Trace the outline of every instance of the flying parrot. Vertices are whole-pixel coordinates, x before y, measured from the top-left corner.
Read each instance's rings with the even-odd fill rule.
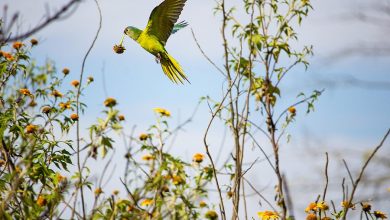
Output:
[[[126,27],[124,33],[138,43],[144,49],[155,56],[158,63],[160,63],[163,71],[169,79],[176,83],[183,83],[183,79],[189,82],[180,65],[173,57],[169,55],[165,48],[166,43],[171,34],[175,33],[188,25],[186,22],[181,22],[175,25],[185,4],[186,0],[164,0],[161,4],[154,8],[150,15],[146,28],[143,30],[130,26]]]

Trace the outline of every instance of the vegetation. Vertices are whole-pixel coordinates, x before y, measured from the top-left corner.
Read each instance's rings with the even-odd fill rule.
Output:
[[[282,105],[283,82],[297,65],[309,68],[308,57],[312,55],[312,46],[295,47],[298,37],[296,29],[313,10],[309,0],[242,0],[234,7],[229,7],[226,0],[217,0],[215,10],[216,16],[222,17],[221,28],[224,64],[222,68],[211,61],[194,38],[203,54],[224,78],[223,84],[224,92],[221,98],[201,97],[201,104],[209,106],[211,115],[204,136],[204,149],[193,156],[192,161],[186,161],[169,152],[169,143],[187,123],[175,128],[170,127],[171,112],[163,108],[153,109],[157,121],[141,135],[125,134],[122,127],[125,117],[117,107],[116,98],[102,100],[102,114],[89,128],[89,136],[81,137],[79,119],[88,107],[80,101],[80,97],[94,80],[90,75],[85,81],[82,69],[80,79],[72,80],[70,87],[63,84],[70,71],[67,67],[59,71],[51,60],[39,67],[30,55],[30,51],[39,46],[39,42],[34,38],[26,39],[36,32],[5,38],[7,24],[1,23],[0,62],[0,219],[231,219],[261,219],[265,220],[294,219],[291,203],[295,200],[288,192],[288,183],[282,173],[280,143],[289,140],[288,131],[290,123],[295,123],[298,112],[314,112],[315,102],[324,91],[316,90],[310,94],[298,93],[296,99],[286,106]],[[325,188],[319,190],[318,197],[307,202],[306,219],[346,219],[353,215],[365,219],[387,219],[387,214],[374,208],[369,200],[357,201],[355,194],[367,166],[386,140],[390,129],[362,166],[361,171],[355,178],[344,161],[351,183],[343,182],[343,193],[337,198],[327,197],[328,179],[328,153],[324,167]],[[107,170],[108,163],[96,185],[91,182],[90,161],[108,157],[116,144],[113,139],[124,137],[126,146],[126,168],[121,179],[123,195],[118,190],[105,194],[102,182]],[[257,160],[247,164],[244,159],[249,151],[264,157],[275,176],[274,200],[267,198],[251,184],[245,174],[254,166],[258,166]],[[224,124],[230,133],[234,147],[231,157],[222,168],[217,167],[214,156],[210,152],[209,134],[218,120]],[[256,193],[263,205],[258,207],[258,213],[247,213],[246,186]],[[78,1],[71,1],[58,13],[62,13]],[[255,132],[260,132],[267,142],[260,142]],[[72,128],[77,130],[76,139],[68,134]],[[265,146],[273,150],[271,156],[265,152]],[[94,45],[96,37],[84,59],[83,66],[90,51]],[[77,165],[75,172],[69,169],[70,165]],[[338,205],[332,201],[340,199],[344,202]],[[218,193],[216,197],[210,196],[214,190]],[[240,13],[246,16],[235,17]]]

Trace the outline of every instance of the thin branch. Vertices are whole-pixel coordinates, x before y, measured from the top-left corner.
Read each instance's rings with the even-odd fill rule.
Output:
[[[348,202],[348,206],[347,204],[344,209],[344,213],[343,220],[345,220],[349,209],[349,204],[352,204],[353,198],[359,183],[363,175],[366,168],[371,160],[375,155],[378,150],[382,147],[385,141],[389,135],[390,134],[390,130],[389,128],[387,132],[385,135],[378,146],[377,146],[368,158],[362,168],[357,179],[356,180],[353,185],[352,191]]]
[[[76,133],[77,143],[77,163],[79,175],[79,179],[81,199],[83,214],[83,219],[85,220],[86,218],[85,204],[83,188],[83,180],[82,173],[83,167],[81,167],[80,154],[80,120],[78,120],[77,123],[77,129]],[[80,76],[79,83],[80,81],[80,85],[82,85],[82,83],[84,71],[86,60],[95,44],[96,41],[99,35],[100,31],[102,27],[102,13],[100,7],[100,6],[97,0],[94,0],[96,4],[99,14],[99,25],[96,33],[92,42],[83,59]],[[77,91],[76,102],[76,114],[79,115],[80,109],[80,103],[79,101],[81,93],[81,86],[79,86]],[[73,1],[77,1],[79,0],[75,0]]]
[[[44,22],[32,29],[31,30],[19,35],[13,36],[15,37],[7,36],[9,31],[2,33],[0,32],[1,33],[0,38],[0,42],[11,42],[27,38],[39,31],[43,29],[51,23],[61,18],[62,15],[66,12],[74,5],[79,2],[81,1],[79,0],[71,0],[52,16],[49,16]]]
[[[326,197],[327,190],[329,181],[328,171],[328,167],[329,161],[328,152],[326,152],[326,157],[325,172],[325,177],[326,181],[325,182],[325,186],[322,198],[322,201],[325,201]]]

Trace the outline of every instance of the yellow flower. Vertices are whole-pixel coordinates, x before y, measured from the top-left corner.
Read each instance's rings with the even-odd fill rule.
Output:
[[[151,199],[144,199],[141,203],[140,205],[143,206],[149,206],[153,204],[153,200]]]
[[[257,213],[259,218],[263,220],[278,220],[279,218],[279,216],[277,212],[271,211],[262,211],[264,212],[259,212]]]
[[[324,211],[328,210],[329,208],[329,207],[325,201],[321,201],[323,202],[320,202],[316,204],[317,208],[318,209]]]
[[[144,141],[148,139],[149,137],[149,135],[144,133],[143,133],[139,135],[139,139],[142,141]]]
[[[31,45],[35,46],[36,45],[38,44],[38,40],[34,38],[30,40]]]
[[[19,41],[17,41],[13,43],[13,48],[17,50],[19,50],[23,45],[23,43]]]
[[[377,218],[383,219],[387,219],[387,215],[383,212],[379,211],[374,211],[374,216]]]
[[[62,71],[62,72],[64,75],[68,75],[70,71],[68,68],[64,68]]]
[[[184,183],[184,180],[181,176],[177,175],[173,175],[172,178],[172,182],[174,185],[178,185]]]
[[[35,133],[37,130],[37,126],[32,124],[30,124],[26,126],[26,133],[28,134]]]
[[[293,106],[292,105],[289,109],[288,107],[288,111],[293,115],[295,115],[297,113],[297,109]]]
[[[32,95],[29,89],[25,88],[20,89],[19,91],[22,95],[31,96]]]
[[[204,157],[204,155],[200,153],[197,153],[193,155],[193,161],[197,163],[201,163],[203,161]]]
[[[79,82],[78,80],[73,80],[71,83],[72,86],[77,87],[78,87],[80,83]]]
[[[207,206],[207,203],[204,201],[200,201],[199,203],[199,207],[201,207],[202,208]]]
[[[218,218],[218,216],[217,212],[213,210],[210,210],[205,213],[205,218],[212,220],[214,220]]]
[[[94,192],[95,196],[99,196],[102,192],[103,193],[102,189],[99,187],[97,188],[96,188]]]
[[[47,200],[43,197],[45,196],[39,195],[36,201],[37,205],[41,207],[46,205],[47,204]]]
[[[53,92],[51,93],[54,97],[59,98],[57,97],[61,97],[64,95],[62,93],[57,90],[53,90]]]
[[[332,218],[328,217],[325,217],[321,218],[321,220],[332,220]]]
[[[311,211],[315,211],[317,207],[317,204],[315,203],[311,203],[306,207],[305,212],[308,213]]]
[[[142,160],[149,161],[154,159],[154,156],[150,154],[145,154],[147,155],[142,156]]]
[[[74,113],[70,115],[70,118],[74,121],[78,121],[79,117],[76,113]]]
[[[157,113],[161,115],[161,116],[165,116],[170,117],[171,113],[167,110],[162,108],[154,108],[153,110]]]
[[[110,97],[108,98],[104,101],[104,105],[107,107],[112,107],[116,105],[117,103],[115,99]]]
[[[311,213],[312,214],[308,214],[306,217],[306,220],[317,220],[317,218],[315,214]]]
[[[118,195],[119,194],[119,190],[115,190],[111,193],[114,195]]]
[[[58,182],[62,182],[62,181],[66,180],[66,177],[62,176],[61,174],[57,172],[56,174],[56,178]]]
[[[71,107],[69,102],[63,103],[65,102],[61,102],[60,104],[59,102],[59,107],[62,109],[70,109]]]
[[[14,58],[11,53],[6,52],[2,51],[1,50],[0,56],[1,54],[0,58],[2,56],[8,60],[9,61],[13,61],[14,59]]]
[[[342,207],[345,208],[350,208],[354,210],[355,209],[355,205],[353,204],[351,204],[347,201],[342,201],[341,204]]]

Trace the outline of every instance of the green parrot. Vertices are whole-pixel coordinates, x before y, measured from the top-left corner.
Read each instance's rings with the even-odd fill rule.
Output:
[[[165,48],[166,43],[170,35],[187,26],[187,22],[181,22],[175,25],[185,4],[186,0],[164,0],[161,4],[154,8],[150,15],[149,20],[145,29],[141,30],[135,27],[129,26],[124,30],[124,33],[138,43],[144,49],[156,57],[156,61],[160,63],[163,71],[169,79],[176,83],[183,83],[183,79],[189,82],[180,65],[173,57],[169,55]]]

